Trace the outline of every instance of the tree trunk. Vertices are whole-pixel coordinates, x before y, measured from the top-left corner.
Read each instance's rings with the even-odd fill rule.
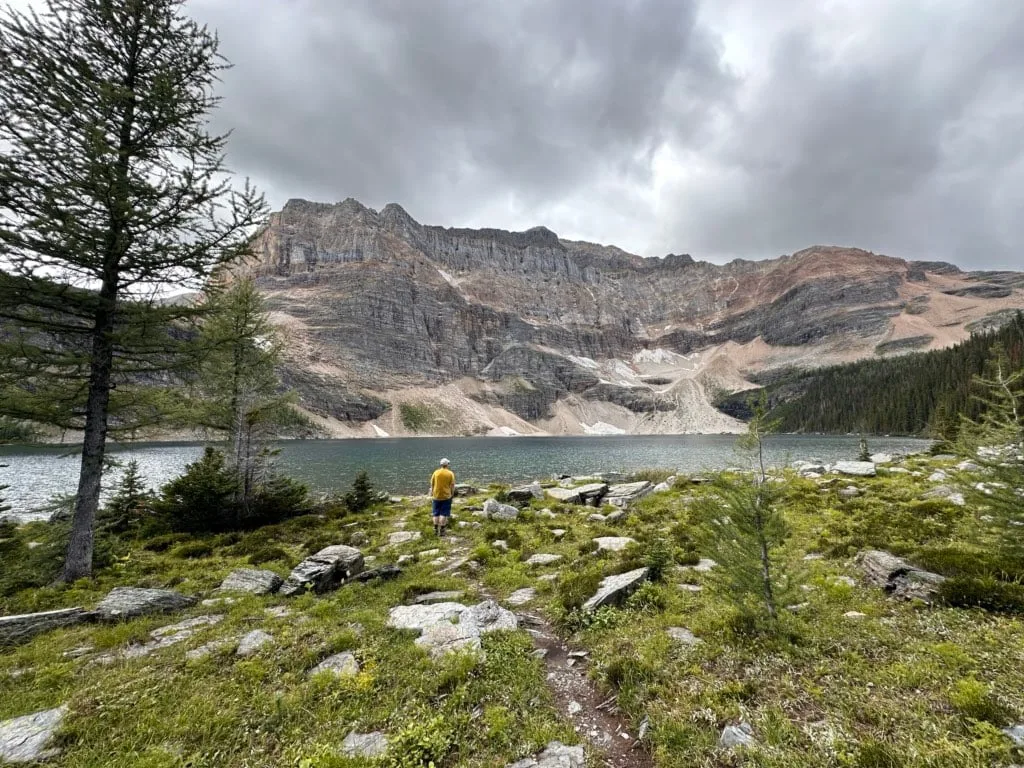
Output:
[[[93,342],[84,430],[81,468],[70,537],[62,578],[66,583],[91,575],[94,543],[94,523],[98,506],[105,449],[113,356],[113,332],[116,282],[105,282],[100,292],[100,301],[93,332]]]

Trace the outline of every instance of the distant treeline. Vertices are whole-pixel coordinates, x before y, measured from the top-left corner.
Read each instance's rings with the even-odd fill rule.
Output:
[[[760,382],[767,393],[771,416],[780,421],[780,430],[787,432],[896,434],[953,437],[961,414],[976,419],[982,406],[975,397],[974,377],[985,373],[997,344],[1004,348],[1014,366],[1024,366],[1024,313],[1019,313],[998,330],[977,334],[951,348],[884,359],[874,359],[809,371],[789,370],[773,374]],[[746,419],[750,413],[748,402],[752,393],[744,392],[722,397],[716,405],[727,414]]]

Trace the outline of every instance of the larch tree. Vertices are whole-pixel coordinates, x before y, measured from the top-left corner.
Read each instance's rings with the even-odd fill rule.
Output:
[[[217,36],[184,15],[184,0],[48,0],[42,12],[0,11],[0,345],[0,399],[11,416],[82,430],[81,466],[63,578],[68,581],[91,575],[94,529],[112,410],[158,413],[157,405],[117,396],[139,382],[159,380],[180,361],[187,322],[198,310],[188,302],[166,300],[169,291],[203,290],[211,273],[245,253],[250,234],[266,215],[263,199],[247,185],[235,189],[224,163],[226,136],[211,133],[207,118],[219,101],[212,90],[228,63],[219,55]]]

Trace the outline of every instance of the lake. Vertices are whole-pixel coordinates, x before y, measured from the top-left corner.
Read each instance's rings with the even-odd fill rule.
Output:
[[[691,474],[746,464],[733,435],[415,438],[295,441],[281,442],[280,469],[308,483],[316,491],[347,489],[357,471],[367,468],[375,485],[397,494],[425,493],[429,476],[441,457],[449,457],[459,482],[517,482],[566,474],[576,475],[657,467]],[[56,495],[75,491],[80,462],[73,446],[0,446],[0,484],[10,486],[3,494],[19,519],[40,517],[32,512]],[[109,455],[121,462],[136,459],[149,486],[154,488],[176,475],[204,450],[201,443],[137,443],[112,447]],[[767,455],[772,465],[798,459],[815,459],[827,462],[858,457],[859,437],[850,436],[777,435],[767,439]],[[870,437],[870,451],[903,454],[926,450],[930,441],[896,437]],[[105,477],[107,489],[115,483],[121,472],[116,468]]]

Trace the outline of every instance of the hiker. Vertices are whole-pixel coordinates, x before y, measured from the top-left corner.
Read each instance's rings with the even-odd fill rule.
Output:
[[[448,520],[451,514],[452,500],[454,495],[455,475],[449,468],[450,462],[448,458],[442,458],[438,469],[433,472],[430,483],[430,494],[432,501],[432,517],[436,536],[444,536]]]

